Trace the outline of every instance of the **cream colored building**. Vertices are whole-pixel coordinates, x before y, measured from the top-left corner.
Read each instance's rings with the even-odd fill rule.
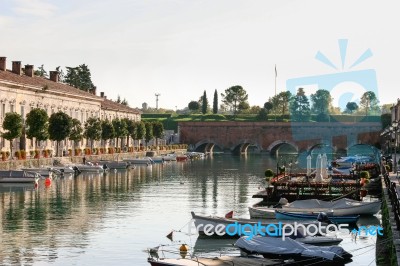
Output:
[[[20,61],[13,61],[11,70],[7,70],[7,66],[6,57],[0,57],[0,132],[3,132],[2,126],[4,117],[7,112],[17,112],[25,119],[27,114],[34,108],[38,107],[46,110],[49,116],[53,113],[60,111],[64,112],[70,116],[79,120],[83,126],[86,120],[90,117],[96,117],[101,119],[128,118],[135,121],[140,121],[141,117],[141,112],[137,109],[131,108],[121,104],[116,103],[106,98],[102,92],[100,96],[96,96],[96,89],[92,90],[91,93],[83,91],[59,82],[58,79],[59,74],[55,71],[50,71],[50,79],[34,76],[34,65],[27,65],[22,69]],[[49,140],[41,143],[41,147],[35,147],[35,141],[26,140],[25,150],[29,151],[38,148],[42,148],[54,149],[55,143]],[[0,151],[10,151],[9,142],[0,136]],[[65,141],[62,145],[62,149],[73,148],[71,141]],[[13,150],[19,150],[21,141],[20,139],[15,139]],[[81,148],[86,147],[87,143],[81,140],[80,145]]]

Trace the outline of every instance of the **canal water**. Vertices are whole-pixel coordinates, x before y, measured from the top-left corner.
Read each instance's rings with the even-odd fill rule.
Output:
[[[235,240],[217,239],[199,239],[193,230],[189,230],[191,211],[199,214],[222,216],[233,209],[235,217],[249,218],[247,207],[257,202],[252,196],[264,187],[264,171],[268,168],[276,169],[276,162],[274,158],[264,155],[235,156],[215,155],[206,159],[186,162],[174,162],[137,167],[129,170],[110,171],[106,174],[83,174],[77,177],[65,177],[54,180],[48,188],[41,182],[36,190],[30,185],[0,185],[0,265],[148,265],[146,249],[162,245],[162,249],[176,251],[182,243],[189,245],[189,252],[199,255],[216,256],[223,254],[240,254],[232,245]],[[355,237],[346,230],[339,233],[339,237],[344,238],[341,246],[354,255],[352,265],[375,265],[375,237]],[[360,220],[361,225],[379,224],[379,216]],[[172,241],[165,236],[173,231]],[[178,255],[167,255],[174,258]]]

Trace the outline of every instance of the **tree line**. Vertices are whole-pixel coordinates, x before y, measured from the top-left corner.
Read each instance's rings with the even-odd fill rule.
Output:
[[[64,72],[61,66],[56,67],[56,70],[59,74],[59,81],[68,85],[87,92],[91,92],[96,89],[96,87],[93,82],[91,78],[91,72],[88,65],[84,64],[79,65],[74,67],[65,66],[66,72]],[[34,75],[41,77],[48,78],[47,72],[43,64],[35,70]],[[115,102],[119,103],[123,105],[129,106],[128,102],[125,98],[123,99],[118,95]]]
[[[267,100],[262,107],[256,106],[249,107],[248,98],[248,94],[241,86],[237,85],[224,90],[226,92],[219,94],[222,98],[222,103],[218,110],[218,93],[215,89],[213,104],[212,113],[231,111],[234,115],[241,113],[257,114],[261,119],[267,119],[269,114],[280,115],[290,115],[293,121],[308,121],[313,113],[317,115],[317,119],[323,121],[327,118],[329,114],[352,114],[358,111],[367,116],[370,114],[377,114],[381,111],[377,97],[374,92],[370,91],[365,92],[361,97],[359,103],[353,102],[347,102],[345,110],[341,111],[339,107],[332,106],[333,98],[328,90],[320,89],[308,97],[306,96],[303,88],[299,88],[295,95],[288,91],[281,92]],[[210,113],[206,91],[205,91],[198,101],[191,101],[188,105],[189,110],[195,113],[201,111],[202,114]]]
[[[2,137],[10,141],[10,149],[11,155],[13,148],[13,140],[25,136],[33,141],[34,138],[38,147],[41,140],[45,141],[49,139],[57,143],[56,155],[58,156],[59,146],[60,142],[68,139],[74,141],[75,146],[85,137],[93,150],[95,141],[103,140],[106,146],[109,140],[116,139],[116,146],[120,145],[122,149],[124,139],[126,139],[125,143],[129,143],[130,138],[140,141],[144,139],[146,143],[155,138],[158,146],[157,140],[163,137],[164,133],[164,128],[162,123],[158,121],[147,122],[139,121],[134,121],[127,118],[108,120],[100,120],[99,118],[91,117],[87,119],[83,126],[79,120],[78,120],[61,111],[54,113],[49,117],[46,111],[40,108],[33,108],[26,116],[25,122],[21,115],[15,112],[6,113],[3,123],[3,128],[5,132],[1,133]]]

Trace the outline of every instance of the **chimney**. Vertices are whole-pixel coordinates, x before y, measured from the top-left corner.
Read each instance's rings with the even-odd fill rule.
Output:
[[[6,57],[0,57],[0,70],[2,71],[6,71]]]
[[[96,95],[97,91],[97,87],[96,86],[92,86],[94,87],[89,91],[94,95]]]
[[[100,95],[103,99],[104,97],[104,92],[100,92]]]
[[[25,65],[25,75],[31,77],[33,77],[34,73],[34,66],[32,65]]]
[[[54,82],[58,83],[59,79],[59,72],[57,71],[50,71],[50,80]]]
[[[18,75],[21,75],[21,61],[12,61],[12,72]]]

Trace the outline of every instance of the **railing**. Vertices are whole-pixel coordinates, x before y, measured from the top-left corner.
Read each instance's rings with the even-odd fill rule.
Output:
[[[392,209],[396,223],[396,227],[399,232],[400,230],[400,199],[398,193],[397,194],[396,184],[395,182],[391,182],[388,174],[385,174],[384,176],[384,180],[387,190],[388,194],[392,207]]]

